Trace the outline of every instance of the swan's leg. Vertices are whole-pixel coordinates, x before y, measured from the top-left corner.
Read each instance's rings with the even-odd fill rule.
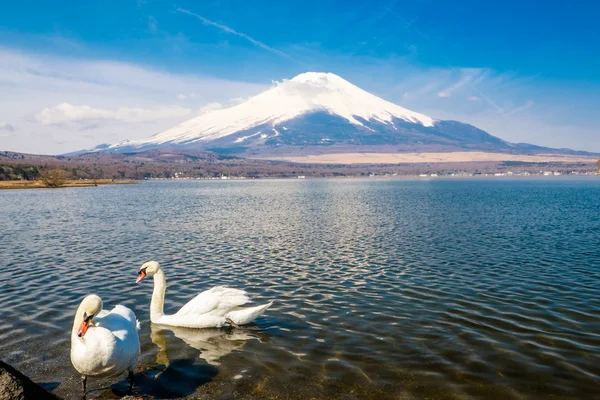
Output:
[[[82,399],[85,400],[86,400],[86,388],[87,376],[83,375],[82,376],[81,378],[82,382]]]
[[[129,371],[129,380],[130,384],[129,389],[129,393],[131,396],[132,392],[134,383],[134,375],[133,371]]]
[[[231,327],[240,329],[242,327],[233,322],[230,318],[226,318],[226,321]]]

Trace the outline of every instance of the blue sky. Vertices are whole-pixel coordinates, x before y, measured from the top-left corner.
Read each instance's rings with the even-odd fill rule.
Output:
[[[458,2],[424,0],[374,2],[352,1],[183,1],[122,0],[97,2],[81,1],[74,2],[22,1],[3,5],[0,15],[0,150],[58,153],[92,146],[99,143],[146,137],[200,113],[204,108],[228,106],[269,87],[272,80],[280,80],[307,71],[330,71],[373,93],[398,104],[441,119],[454,119],[472,123],[508,141],[600,151],[600,68],[600,6],[591,1],[573,3],[526,1],[483,2],[470,0]]]

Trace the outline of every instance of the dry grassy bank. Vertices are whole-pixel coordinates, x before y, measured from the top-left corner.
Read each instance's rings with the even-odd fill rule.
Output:
[[[132,184],[137,182],[129,180],[97,179],[95,180],[66,180],[59,187],[85,187],[110,184]],[[16,180],[14,181],[0,181],[0,189],[21,189],[44,188],[50,188],[41,180]]]

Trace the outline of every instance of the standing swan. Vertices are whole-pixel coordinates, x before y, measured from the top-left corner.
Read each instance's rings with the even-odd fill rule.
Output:
[[[93,294],[85,297],[76,312],[71,337],[71,361],[76,370],[82,375],[82,397],[86,399],[86,387],[87,377],[109,377],[119,375],[127,370],[129,374],[130,386],[130,393],[133,385],[133,375],[140,352],[139,332],[139,324],[134,313],[128,308],[121,305],[115,306],[110,312],[102,311],[102,299],[98,296]]]
[[[250,323],[272,305],[273,301],[263,305],[252,307],[240,307],[250,301],[245,291],[221,286],[217,286],[200,293],[186,304],[176,313],[172,315],[165,315],[163,311],[166,286],[166,279],[163,271],[159,263],[155,261],[150,261],[145,263],[140,267],[136,284],[147,276],[154,276],[154,287],[150,309],[150,318],[152,323],[170,326],[193,328],[208,328],[221,327],[228,324],[234,327]]]

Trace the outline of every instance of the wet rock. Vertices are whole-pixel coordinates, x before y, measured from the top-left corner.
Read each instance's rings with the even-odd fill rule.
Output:
[[[0,399],[5,400],[59,400],[58,397],[48,392],[8,364],[7,364],[0,360]]]

